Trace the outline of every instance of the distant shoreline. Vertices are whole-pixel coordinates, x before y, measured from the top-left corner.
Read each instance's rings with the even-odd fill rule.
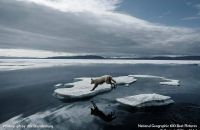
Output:
[[[181,56],[173,57],[167,56],[163,56],[147,57],[107,57],[92,55],[86,55],[84,56],[65,56],[49,57],[42,58],[32,57],[0,57],[0,59],[97,59],[95,60],[100,59],[104,59],[119,60],[117,59],[122,60],[200,60],[200,56]]]

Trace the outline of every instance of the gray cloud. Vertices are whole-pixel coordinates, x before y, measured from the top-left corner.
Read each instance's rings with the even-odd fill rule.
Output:
[[[181,27],[172,27],[155,23],[151,23],[147,21],[136,18],[127,14],[123,14],[118,12],[114,12],[94,13],[89,11],[79,12],[62,12],[42,6],[22,2],[1,0],[0,3],[0,48],[17,48],[46,50],[79,53],[91,53],[103,55],[129,55],[136,54],[140,55],[178,54],[199,54],[200,44],[199,30]]]

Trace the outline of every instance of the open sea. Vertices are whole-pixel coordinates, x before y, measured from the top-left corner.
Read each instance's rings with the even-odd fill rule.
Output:
[[[159,130],[166,125],[166,128],[173,127],[173,124],[177,126],[185,125],[184,129],[191,127],[192,129],[196,130],[200,128],[200,61],[196,61],[156,60],[105,60],[51,59],[0,59],[0,130],[26,130],[27,125],[31,124],[36,125],[31,130],[45,129],[62,130],[122,130],[145,129],[150,129],[150,128],[142,128],[138,125],[151,125],[151,130],[152,129]],[[72,83],[74,78],[83,77],[96,77],[108,74],[113,76],[142,75],[148,75],[159,76],[171,79],[175,79],[180,81],[180,86],[159,85],[160,79],[154,78],[137,78],[137,81],[129,86],[121,86],[111,92],[105,93],[86,99],[75,101],[64,101],[57,99],[54,95],[55,85],[61,83]],[[134,109],[130,107],[126,107],[116,102],[116,98],[140,94],[147,94],[150,93],[155,93],[169,96],[176,102],[169,106],[160,108]],[[90,109],[92,105],[90,101],[94,101],[99,108],[106,113],[115,112],[116,119],[109,123],[104,121],[97,117],[90,114]],[[41,125],[48,125],[43,129]]]

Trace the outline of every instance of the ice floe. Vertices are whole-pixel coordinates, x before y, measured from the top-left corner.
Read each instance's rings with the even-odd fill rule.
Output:
[[[65,98],[66,99],[77,99],[86,98],[97,95],[97,94],[110,91],[112,90],[110,84],[105,84],[100,85],[93,91],[91,91],[94,85],[92,84],[91,83],[91,78],[89,77],[84,77],[80,78],[76,78],[75,81],[75,82],[65,84],[65,86],[73,86],[69,88],[59,88],[54,90],[55,95],[57,95]],[[118,87],[120,85],[128,85],[136,81],[137,80],[133,77],[125,76],[121,76],[119,77],[113,77],[113,78],[117,83]]]
[[[90,84],[91,80],[91,78],[89,77],[84,77],[80,78],[75,78],[74,81],[75,82],[63,84],[59,83],[54,86],[58,89],[54,90],[55,95],[60,98],[71,99],[78,99],[91,97],[104,92],[108,92],[112,90],[111,89],[110,84],[103,84],[97,87],[94,91],[90,91],[93,87],[95,85]],[[179,80],[165,78],[165,77],[149,75],[127,75],[129,76],[124,76],[114,77],[114,78],[117,82],[118,85],[130,86],[128,85],[138,80],[135,78],[157,78],[162,80],[159,83],[159,84],[164,85],[174,86],[178,86],[180,85]],[[68,87],[66,88],[58,88],[62,86],[64,87]]]
[[[127,75],[131,77],[142,78],[163,78],[165,77],[151,75]]]
[[[154,94],[141,94],[132,96],[128,96],[123,98],[118,98],[116,99],[119,103],[130,106],[135,107],[144,107],[157,106],[161,106],[168,105],[172,103],[174,103],[174,101],[170,98],[172,97],[157,94],[153,93]]]
[[[167,79],[165,79],[167,80],[159,83],[162,85],[167,85],[176,86],[180,86],[179,80]]]
[[[55,84],[54,87],[56,88],[64,86],[62,83],[57,83],[59,84]]]
[[[148,75],[129,75],[127,76],[138,78],[157,78],[162,80],[162,81],[158,83],[162,85],[176,86],[180,86],[180,81],[178,80],[165,78],[165,77],[158,76]]]

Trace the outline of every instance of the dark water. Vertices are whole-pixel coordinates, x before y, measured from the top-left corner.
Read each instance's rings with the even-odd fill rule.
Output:
[[[137,64],[133,65],[129,64],[120,65],[112,64],[96,65],[78,65],[62,67],[57,67],[23,70],[17,70],[2,72],[0,72],[0,124],[11,118],[20,114],[26,117],[38,112],[48,110],[60,106],[68,108],[66,112],[73,115],[73,123],[69,119],[55,120],[48,120],[49,123],[55,125],[55,129],[61,130],[62,129],[107,129],[137,129],[139,124],[178,124],[194,124],[199,125],[200,119],[200,67],[195,65],[153,65]],[[57,99],[52,95],[54,90],[54,85],[58,83],[63,83],[72,82],[73,78],[82,77],[89,77],[105,75],[106,74],[110,74],[113,76],[120,76],[132,74],[138,74],[162,76],[167,78],[180,80],[181,86],[163,86],[159,85],[159,79],[145,78],[139,78],[136,83],[133,84],[128,87],[118,87],[116,90],[96,96],[90,99],[74,102],[63,102]],[[144,93],[156,93],[171,96],[175,103],[173,105],[163,108],[138,109],[138,110],[122,106],[114,100],[117,98],[137,94],[141,94]],[[96,117],[90,115],[91,99],[95,102],[100,109],[106,112],[115,111],[117,117],[112,123],[107,123]],[[74,121],[76,118],[78,122]],[[60,121],[60,128],[59,126]]]

